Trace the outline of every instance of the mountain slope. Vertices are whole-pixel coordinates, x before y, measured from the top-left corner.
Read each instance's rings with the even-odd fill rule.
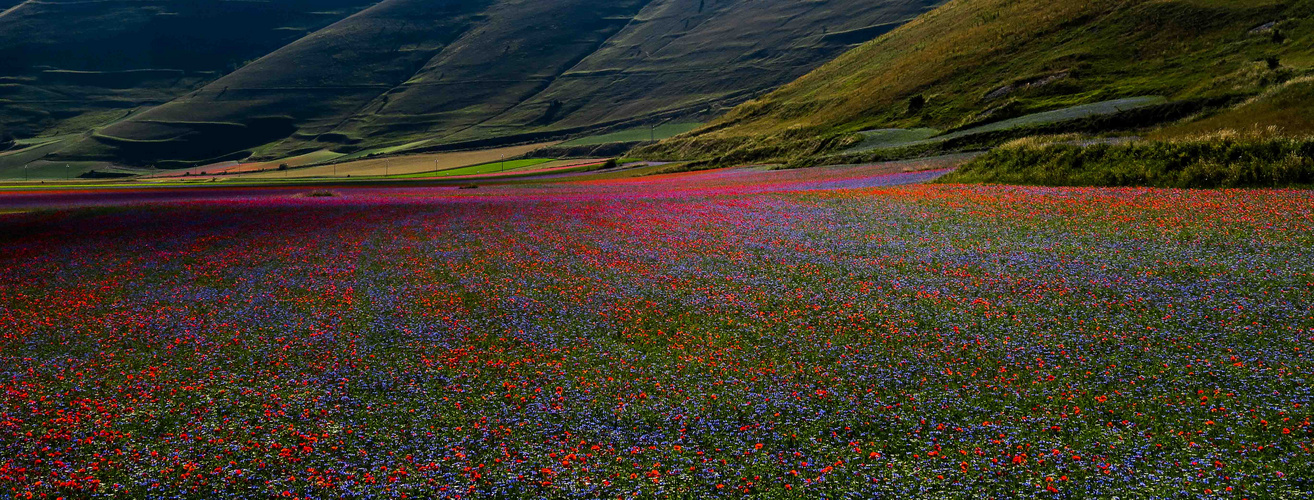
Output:
[[[144,163],[170,159],[218,160],[238,151],[285,138],[301,129],[313,134],[328,132],[349,114],[408,78],[452,41],[478,23],[485,1],[387,0],[276,51],[184,97],[98,131],[93,137],[62,153],[66,157],[108,159],[129,163]]]
[[[140,164],[194,163],[248,155],[277,156],[324,148],[350,152],[373,146],[418,143],[430,145],[514,142],[671,115],[686,115],[737,102],[798,76],[842,52],[930,9],[939,0],[624,0],[604,3],[581,0],[388,0],[274,52],[193,93],[109,127],[59,154],[63,158],[114,160]]]
[[[511,108],[548,85],[560,74],[594,51],[609,38],[617,33],[644,4],[635,0],[599,3],[588,0],[557,0],[550,2],[527,0],[503,1],[494,4],[482,12],[480,24],[453,40],[419,69],[360,108],[344,109],[340,124],[324,136],[317,130],[303,128],[284,147],[312,141],[311,147],[331,147],[360,142],[378,144],[389,139],[405,142],[422,139],[430,132],[441,132],[467,127],[503,110]]]
[[[239,2],[215,0],[105,0],[92,2],[72,0],[14,1],[0,1],[0,114],[0,130],[23,136],[78,130],[126,116],[134,107],[164,103],[299,38],[339,20],[369,5],[371,0],[284,0],[277,2]]]
[[[779,156],[782,141],[813,152],[846,143],[835,138],[860,131],[886,128],[958,130],[1038,112],[1132,97],[1160,96],[1185,109],[1203,110],[1244,100],[1303,73],[1313,64],[1314,2],[1303,0],[1094,0],[1083,2],[1052,2],[1036,0],[955,0],[880,38],[851,51],[773,93],[740,106],[710,126],[647,151],[658,156],[705,157],[715,155],[746,158]]]
[[[624,30],[530,98],[465,130],[442,123],[430,129],[447,141],[474,140],[519,133],[577,129],[642,119],[655,115],[687,113],[741,101],[757,93],[785,83],[852,46],[882,34],[928,10],[936,1],[834,1],[738,0],[711,2],[700,0],[667,0],[650,2]]]

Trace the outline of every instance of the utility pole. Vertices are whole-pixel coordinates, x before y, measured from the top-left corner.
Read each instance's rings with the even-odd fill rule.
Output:
[[[26,181],[30,180],[29,173],[28,169],[30,165],[30,161],[29,163],[25,164],[23,168],[24,178],[25,182]]]
[[[675,118],[669,118],[664,120],[663,120],[650,124],[650,142],[655,142],[655,128],[671,121]]]

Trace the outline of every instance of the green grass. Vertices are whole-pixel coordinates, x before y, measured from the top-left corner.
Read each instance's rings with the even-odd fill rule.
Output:
[[[57,180],[75,179],[82,175],[91,171],[133,174],[142,174],[145,170],[116,167],[100,162],[76,161],[60,162],[40,161],[29,164],[26,169],[21,165],[15,167],[0,169],[0,179],[11,180],[21,180],[25,179],[38,180]]]
[[[329,151],[320,150],[282,160],[283,163],[287,163],[291,166],[296,167],[317,164],[341,159],[343,155]]]
[[[1169,104],[1163,97],[1131,97],[1039,113],[1035,113],[977,126],[968,127],[943,135],[932,129],[889,129],[862,131],[863,142],[841,153],[845,156],[870,155],[872,159],[858,160],[857,164],[873,160],[894,159],[943,152],[958,151],[965,147],[991,147],[1004,142],[1012,135],[1025,135],[1041,129],[1052,129],[1056,126],[1069,126],[1073,129],[1100,129],[1102,122],[1117,121],[1118,117],[1125,117],[1141,110]]]
[[[343,155],[337,160],[341,161],[347,161],[365,158],[375,156],[380,156],[394,154],[425,145],[429,141],[415,141],[400,145],[388,147],[373,148],[356,152],[351,154]]]
[[[414,178],[479,175],[488,173],[509,172],[536,166],[555,161],[554,159],[534,158],[532,159],[524,159],[508,160],[504,162],[494,162],[436,171],[389,176],[386,178],[395,178],[399,179]]]
[[[1019,117],[961,129],[953,132],[941,134],[935,129],[883,129],[860,132],[864,138],[862,143],[843,152],[849,154],[882,149],[900,149],[958,140],[971,137],[1012,130],[1031,129],[1056,124],[1081,121],[1097,117],[1112,116],[1131,111],[1166,104],[1166,99],[1159,97],[1134,97],[1071,107],[1045,112],[1026,115]]]
[[[992,132],[1054,124],[1079,120],[1100,116],[1114,115],[1128,111],[1167,103],[1166,98],[1150,96],[1119,99],[1076,106],[1009,119],[964,129],[937,137],[940,141]]]
[[[98,128],[127,118],[136,111],[133,110],[112,109],[92,111],[61,121],[56,125],[43,131],[43,135],[47,137],[68,138],[80,133]]]
[[[506,173],[494,177],[475,179],[470,179],[469,182],[486,182],[495,181],[499,183],[516,181],[541,182],[535,178],[541,174],[533,171],[536,165],[559,160],[546,160],[537,164],[525,163],[517,168],[512,167],[513,161],[508,160],[504,171],[497,162],[436,172],[427,172],[386,176],[354,176],[347,180],[354,182],[367,181],[409,180],[429,180],[441,182],[446,177],[460,177]],[[598,165],[580,164],[552,173],[584,172],[598,169]],[[278,179],[269,179],[274,182]],[[533,160],[520,160],[528,162]]]
[[[1304,77],[1287,82],[1237,106],[1199,120],[1173,125],[1154,132],[1151,137],[1159,139],[1178,139],[1229,131],[1249,133],[1257,129],[1274,128],[1278,134],[1314,135],[1314,78]]]
[[[930,128],[920,128],[918,129],[882,129],[863,131],[858,134],[862,136],[862,142],[845,152],[853,152],[876,149],[884,149],[900,147],[913,143],[929,139],[941,134],[941,130]]]
[[[71,135],[64,135],[62,136],[47,136],[14,140],[16,145],[26,147],[36,146],[53,143],[75,137]]]
[[[971,183],[1058,186],[1142,186],[1184,188],[1228,188],[1314,186],[1314,139],[1219,136],[1187,141],[1146,141],[1121,144],[1100,144],[1085,146],[1066,144],[1033,144],[1025,142],[995,149],[939,180],[945,183]]]
[[[24,149],[0,154],[0,178],[24,178],[23,168],[40,160],[45,156],[59,150],[62,144],[59,140],[30,146]],[[29,175],[33,172],[29,169]]]
[[[639,142],[653,140],[662,140],[694,130],[702,126],[702,123],[694,122],[686,123],[670,123],[651,128],[646,126],[633,128],[606,134],[585,137],[565,142],[559,145],[567,147],[576,146],[584,146],[626,142]]]

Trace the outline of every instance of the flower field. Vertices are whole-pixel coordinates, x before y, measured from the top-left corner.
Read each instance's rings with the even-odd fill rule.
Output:
[[[857,170],[814,169],[797,174],[734,170],[637,179],[466,191],[434,188],[344,190],[339,197],[311,198],[267,190],[254,195],[0,215],[0,496],[17,498],[144,497],[194,498],[618,497],[1158,497],[1307,498],[1314,493],[1314,364],[1314,193],[1307,191],[1213,191],[1035,188],[911,184],[935,173],[851,174]]]

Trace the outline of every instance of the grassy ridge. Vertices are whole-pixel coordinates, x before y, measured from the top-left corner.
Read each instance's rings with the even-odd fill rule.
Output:
[[[1246,100],[1307,72],[1314,61],[1314,2],[1307,0],[1095,0],[1087,2],[1047,2],[1036,0],[957,0],[845,55],[777,91],[743,105],[707,127],[644,151],[647,155],[699,159],[730,155],[731,150],[764,161],[796,160],[800,155],[770,158],[770,150],[753,151],[752,145],[803,135],[838,144],[835,138],[873,129],[914,129],[963,130],[1040,112],[1136,96],[1162,96],[1171,101],[1219,106]],[[1132,131],[1163,122],[1132,123]]]
[[[1078,145],[1065,143],[1045,144],[1025,140],[996,149],[942,178],[940,182],[959,183],[1019,184],[1053,186],[1142,186],[1184,188],[1230,188],[1307,186],[1314,185],[1314,139],[1281,138],[1219,134],[1213,136],[1174,141],[1144,141],[1119,144]]]

